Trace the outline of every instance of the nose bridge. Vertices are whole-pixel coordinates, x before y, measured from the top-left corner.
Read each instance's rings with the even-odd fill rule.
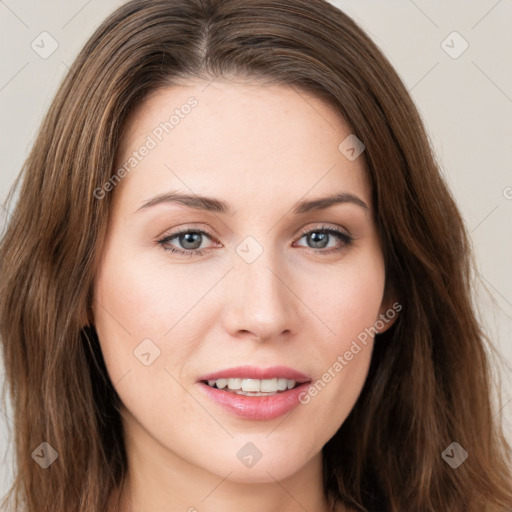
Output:
[[[276,253],[273,249],[260,245],[260,253],[256,255],[257,248],[252,240],[239,245],[231,277],[232,283],[231,298],[228,306],[227,327],[233,335],[237,331],[249,331],[261,339],[279,335],[285,331],[295,330],[294,322],[295,308],[293,302],[293,295],[284,283],[286,272]],[[251,253],[251,258],[246,257]]]

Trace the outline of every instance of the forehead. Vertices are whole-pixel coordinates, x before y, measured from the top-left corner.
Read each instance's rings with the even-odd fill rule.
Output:
[[[289,197],[296,200],[303,196],[331,193],[340,189],[359,194],[370,204],[370,192],[363,159],[348,160],[338,147],[351,133],[351,129],[334,109],[324,101],[304,91],[284,85],[266,85],[250,83],[221,81],[206,82],[198,81],[159,90],[140,105],[128,121],[116,162],[116,168],[126,164],[135,164],[116,190],[116,196],[122,192],[124,199],[135,202],[170,189],[222,197],[239,198],[241,203],[251,199],[271,202],[277,198]],[[144,146],[149,147],[144,156],[134,160],[134,152],[138,152]]]

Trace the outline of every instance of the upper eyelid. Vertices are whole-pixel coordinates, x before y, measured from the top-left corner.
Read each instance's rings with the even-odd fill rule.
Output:
[[[212,234],[205,230],[200,228],[181,228],[168,234],[165,234],[158,238],[163,239],[171,239],[185,233],[199,233],[203,235],[205,235],[211,238],[215,238]]]
[[[178,228],[177,230],[170,233],[161,235],[159,238],[172,238],[179,235],[179,234],[192,232],[204,234],[212,238],[216,237],[207,230],[203,228],[186,227],[184,228]],[[347,229],[337,226],[331,226],[323,224],[321,225],[311,227],[301,229],[298,235],[302,236],[316,230],[319,231],[326,231],[330,230],[343,233],[349,235],[349,233]]]
[[[312,232],[317,231],[329,231],[349,235],[349,234],[348,230],[339,226],[331,226],[323,224],[314,227],[306,228],[300,231],[299,235],[303,236]]]

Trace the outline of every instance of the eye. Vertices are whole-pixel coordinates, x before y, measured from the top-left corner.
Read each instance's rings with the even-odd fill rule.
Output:
[[[205,249],[209,249],[215,246],[205,247],[204,245],[206,240],[213,241],[213,237],[206,231],[199,229],[184,228],[165,236],[156,242],[166,250],[172,253],[188,256],[202,255]],[[326,226],[304,231],[298,241],[305,239],[308,248],[316,250],[314,252],[323,254],[340,251],[352,244],[353,238],[342,230]],[[303,246],[295,242],[294,246]]]
[[[164,237],[157,241],[164,249],[173,253],[177,253],[185,255],[198,255],[202,254],[204,248],[203,243],[206,239],[212,240],[212,238],[206,231],[198,229],[181,229]]]
[[[323,226],[322,227],[309,230],[304,232],[299,240],[305,239],[308,248],[315,249],[321,249],[315,252],[328,253],[342,250],[353,243],[353,238],[348,234],[339,229]],[[338,242],[336,245],[336,239]]]

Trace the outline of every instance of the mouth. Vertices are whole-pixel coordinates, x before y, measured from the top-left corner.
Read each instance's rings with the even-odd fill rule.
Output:
[[[279,377],[280,378],[266,379],[234,378],[224,378],[200,381],[212,388],[245,396],[270,396],[282,393],[295,388],[307,381],[297,382],[296,380]]]
[[[197,381],[203,391],[208,398],[229,412],[245,419],[256,420],[271,420],[289,412],[300,404],[299,397],[309,386],[312,379],[308,376],[291,368],[282,366],[263,369],[250,366],[245,366],[224,370],[199,377]]]

